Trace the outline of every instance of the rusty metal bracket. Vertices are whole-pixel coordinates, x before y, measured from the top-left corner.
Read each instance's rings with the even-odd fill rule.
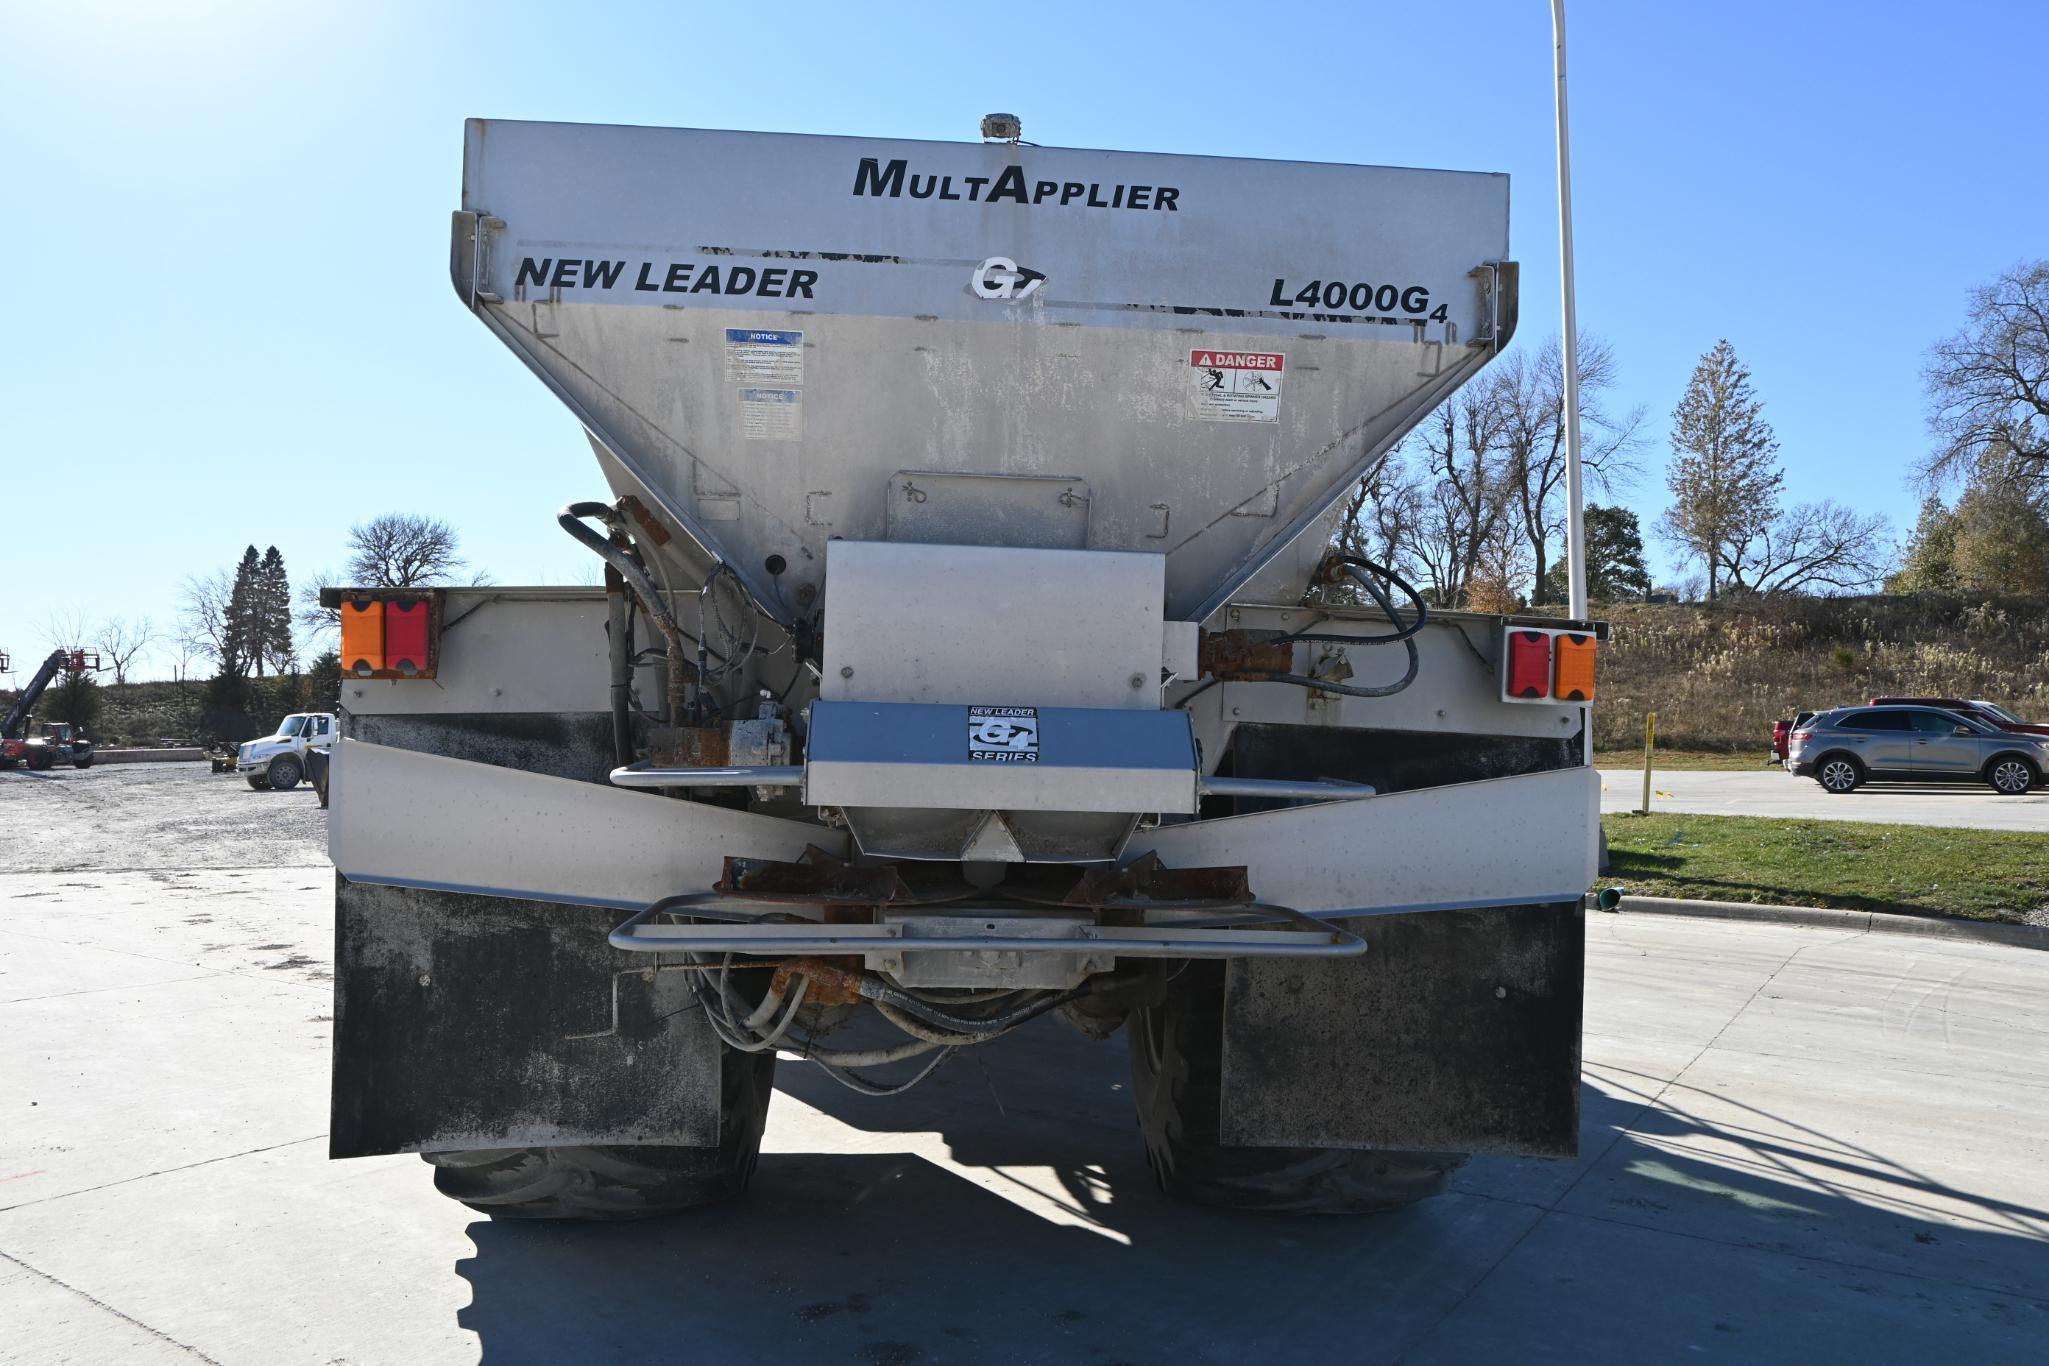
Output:
[[[1198,671],[1225,682],[1247,676],[1291,672],[1295,643],[1276,631],[1266,630],[1232,629],[1201,635],[1198,649]]]

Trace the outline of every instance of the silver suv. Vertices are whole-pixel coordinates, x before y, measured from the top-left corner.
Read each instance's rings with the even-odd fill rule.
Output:
[[[1792,732],[1786,766],[1797,775],[1814,777],[1830,794],[1846,794],[1872,779],[1924,781],[1984,781],[2003,795],[2023,795],[2041,783],[2049,769],[2049,739],[2003,731],[1965,715],[1924,707],[1894,705],[1835,709],[1817,714]]]

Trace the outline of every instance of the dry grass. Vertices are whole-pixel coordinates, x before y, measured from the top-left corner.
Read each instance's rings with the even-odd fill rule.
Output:
[[[1753,771],[1768,767],[1765,756],[1767,745],[1759,744],[1742,751],[1667,749],[1661,745],[1654,754],[1654,771]],[[1643,752],[1640,748],[1595,751],[1594,763],[1597,768],[1641,773]]]
[[[1596,749],[1631,752],[1638,764],[1646,711],[1657,712],[1659,752],[1676,758],[1685,751],[1724,752],[1749,760],[1763,755],[1775,720],[1885,694],[1940,695],[1989,699],[2030,718],[2049,714],[2049,604],[2031,600],[1921,597],[1768,600],[1714,607],[1619,604],[1595,609],[1614,627],[1601,661],[1601,698],[1595,709]]]

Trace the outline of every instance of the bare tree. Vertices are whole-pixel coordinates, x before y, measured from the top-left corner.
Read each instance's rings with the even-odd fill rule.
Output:
[[[344,586],[343,577],[331,569],[321,569],[304,578],[296,595],[297,607],[294,618],[308,631],[308,650],[312,651],[315,642],[322,640],[327,633],[337,630],[339,623],[339,610],[321,606],[320,595],[326,588]]]
[[[1465,589],[1465,603],[1471,610],[1502,614],[1523,610],[1529,601],[1521,590],[1529,584],[1534,562],[1531,549],[1513,515],[1503,515],[1481,542]]]
[[[1719,561],[1728,590],[1770,594],[1861,591],[1876,586],[1891,566],[1890,528],[1884,517],[1860,515],[1841,505],[1826,502],[1796,506],[1767,524],[1750,529],[1741,540],[1731,543]]]
[[[386,514],[350,528],[348,558],[341,573],[323,569],[302,580],[297,596],[296,620],[308,630],[314,641],[338,627],[340,613],[319,603],[322,590],[335,587],[392,588],[435,587],[460,582],[466,563],[458,548],[458,534],[446,520],[412,514]],[[471,587],[489,584],[489,574],[479,571],[467,577]]]
[[[145,616],[132,621],[122,617],[109,617],[90,638],[113,672],[115,685],[127,684],[129,671],[137,656],[156,640],[157,634],[151,619]]]
[[[179,638],[182,646],[192,654],[207,658],[228,671],[238,670],[245,663],[237,655],[229,610],[233,592],[232,571],[219,570],[209,574],[189,575],[180,585]]]
[[[453,581],[466,562],[458,551],[458,535],[450,524],[437,518],[410,514],[386,514],[352,527],[349,537],[350,553],[345,569],[352,587],[419,587],[441,585]]]
[[[1930,406],[1928,424],[1939,445],[1923,465],[1926,479],[1937,485],[1972,475],[1990,456],[2001,460],[2020,484],[2033,487],[2049,486],[2049,259],[2014,266],[1989,285],[1972,290],[1965,328],[1932,348],[1923,373]]]
[[[1392,564],[1401,556],[1417,511],[1416,479],[1394,449],[1387,450],[1359,481],[1341,505],[1340,516],[1330,544],[1338,551]]]
[[[53,608],[46,611],[43,621],[43,633],[46,643],[53,649],[65,649],[92,648],[91,639],[94,633],[89,619],[83,611],[75,607],[61,609]]]
[[[1516,350],[1499,362],[1491,380],[1500,413],[1498,430],[1508,471],[1511,510],[1527,552],[1533,584],[1532,601],[1544,601],[1549,547],[1564,536],[1566,513],[1563,495],[1567,471],[1562,345],[1553,337],[1534,355]],[[1618,416],[1609,412],[1602,397],[1616,382],[1617,366],[1609,346],[1583,335],[1579,342],[1579,384],[1583,469],[1605,494],[1632,481],[1639,470],[1636,460],[1646,411],[1640,406]]]
[[[1409,544],[1409,558],[1427,580],[1432,599],[1442,607],[1462,604],[1476,569],[1510,512],[1511,480],[1500,444],[1500,407],[1492,382],[1468,384],[1427,417],[1403,444],[1412,451],[1420,487],[1416,518]]]
[[[193,661],[204,654],[200,641],[192,634],[182,619],[166,639],[173,662],[174,676],[182,688],[189,678]]]

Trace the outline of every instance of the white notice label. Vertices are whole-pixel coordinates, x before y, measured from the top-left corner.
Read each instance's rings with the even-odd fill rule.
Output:
[[[1248,353],[1204,349],[1190,352],[1190,363],[1196,416],[1207,421],[1271,422],[1277,419],[1285,359],[1280,353]]]
[[[802,394],[800,390],[744,388],[740,390],[743,437],[749,440],[784,441],[801,440],[803,435]]]
[[[729,382],[752,385],[801,386],[803,382],[803,333],[799,331],[724,329],[727,375]]]

